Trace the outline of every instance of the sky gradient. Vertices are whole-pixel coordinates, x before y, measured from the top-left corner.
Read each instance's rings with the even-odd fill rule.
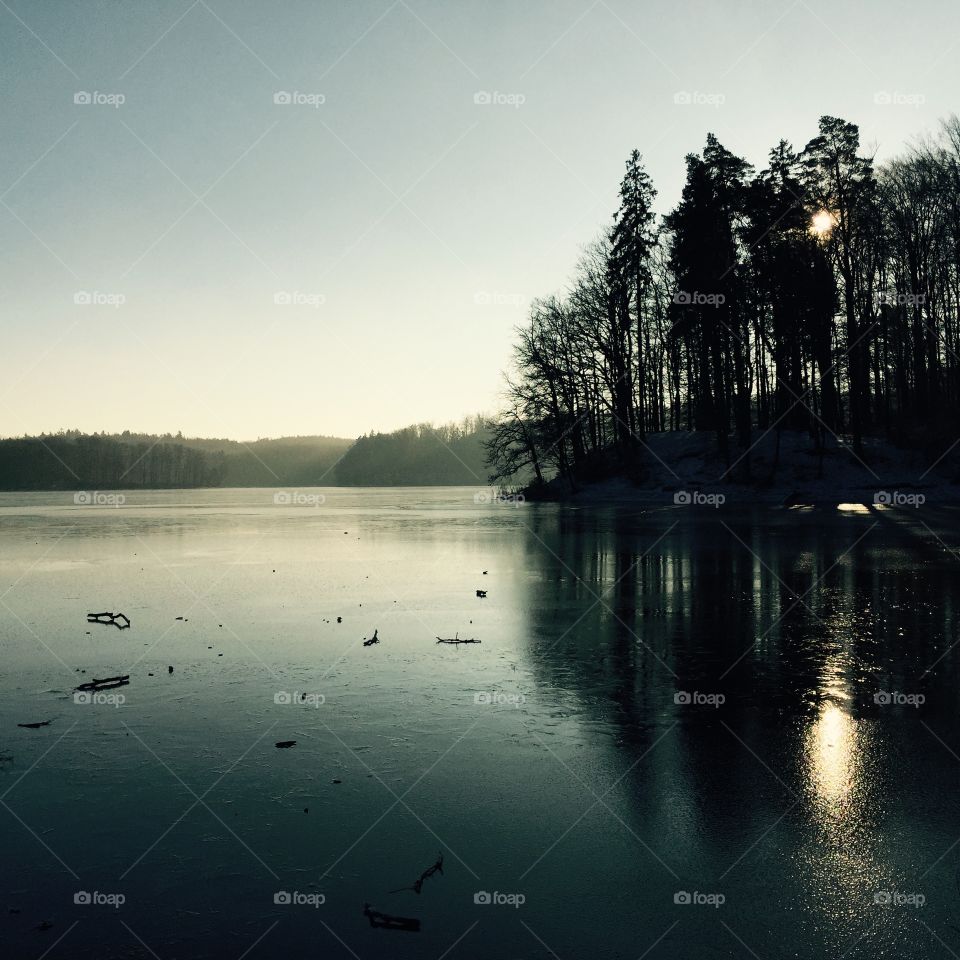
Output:
[[[532,298],[562,290],[584,245],[610,221],[624,161],[633,146],[643,153],[664,213],[679,199],[686,153],[700,149],[708,131],[759,167],[781,136],[802,148],[824,113],[859,122],[863,141],[883,159],[960,107],[960,9],[955,2],[824,2],[820,0],[626,3],[622,0],[470,3],[433,0],[118,2],[0,1],[0,118],[5,138],[0,164],[0,287],[4,348],[0,354],[0,436],[66,429],[166,432],[239,438],[319,433],[349,437],[421,421],[440,422],[495,408],[512,337]]]

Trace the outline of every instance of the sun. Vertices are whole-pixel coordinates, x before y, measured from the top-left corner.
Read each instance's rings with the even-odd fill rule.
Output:
[[[810,228],[813,233],[822,237],[828,234],[835,226],[837,221],[835,215],[828,210],[824,209],[814,214],[811,220]]]

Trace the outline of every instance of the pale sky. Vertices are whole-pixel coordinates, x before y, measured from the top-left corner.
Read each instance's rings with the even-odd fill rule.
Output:
[[[4,348],[0,354],[0,436],[78,427],[240,438],[318,433],[346,436],[494,410],[513,335],[533,297],[563,289],[583,246],[610,220],[625,158],[634,146],[643,153],[665,212],[679,197],[686,153],[699,150],[708,131],[759,167],[779,137],[804,145],[823,113],[853,120],[882,159],[960,106],[960,6],[955,1],[722,0],[462,2],[458,0],[155,0],[88,2],[0,0],[0,125],[0,300]],[[300,102],[274,103],[279,91]]]

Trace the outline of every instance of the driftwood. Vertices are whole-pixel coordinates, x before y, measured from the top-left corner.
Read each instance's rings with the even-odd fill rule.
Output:
[[[96,679],[83,683],[74,689],[78,691],[97,691],[115,688],[129,684],[129,675],[118,676],[101,679]]]
[[[54,721],[50,720],[45,720],[45,721],[22,723],[17,724],[18,727],[32,729],[36,729],[50,725]]]
[[[441,851],[438,857],[437,861],[430,867],[426,869],[414,883],[414,884],[408,887],[399,888],[389,893],[395,893],[407,890],[412,890],[419,895],[421,891],[424,881],[438,872],[442,875],[443,871],[443,855]]]
[[[380,641],[378,637],[378,629],[375,629],[374,633],[372,637],[364,641],[363,645],[366,647],[379,643]]]
[[[106,625],[113,625],[120,629],[128,629],[131,625],[131,621],[124,613],[103,612],[101,613],[87,613],[87,623],[98,623]]]
[[[476,638],[460,639],[457,632],[454,638],[445,638],[437,637],[436,639],[438,644],[448,644],[452,645],[467,644],[477,644],[482,642]]]
[[[401,930],[411,932],[420,932],[420,920],[415,918],[408,918],[393,916],[373,910],[369,903],[365,903],[363,913],[368,919],[371,926],[377,928]]]

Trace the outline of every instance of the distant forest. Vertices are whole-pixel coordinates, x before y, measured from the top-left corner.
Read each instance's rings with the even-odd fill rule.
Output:
[[[487,434],[482,418],[467,419],[462,424],[437,427],[424,424],[413,426],[388,434],[377,433],[359,438],[348,450],[336,468],[337,483],[349,486],[430,485],[485,484],[488,471],[485,446]]]
[[[857,453],[867,435],[923,446],[933,457],[950,448],[960,433],[960,120],[952,116],[935,137],[916,142],[903,155],[878,167],[862,150],[857,125],[825,115],[816,134],[799,152],[782,140],[770,151],[768,166],[759,172],[708,134],[703,151],[686,157],[686,181],[678,205],[663,218],[654,213],[656,191],[637,150],[628,159],[610,229],[588,247],[566,293],[534,301],[528,322],[518,332],[504,409],[493,428],[488,448],[497,478],[526,474],[539,482],[558,473],[569,480],[619,471],[644,476],[644,436],[653,431],[711,431],[726,462],[741,479],[749,476],[751,443],[761,431],[807,431],[816,449],[832,436],[843,436]]]
[[[390,485],[477,484],[485,477],[484,446],[487,436],[480,417],[454,426],[417,425],[387,434],[372,434],[354,440],[317,436],[259,440],[247,443],[222,439],[198,439],[169,434],[157,436],[130,433],[86,435],[76,430],[34,437],[0,440],[0,490],[88,489],[93,490],[210,487],[261,487],[331,485]]]

